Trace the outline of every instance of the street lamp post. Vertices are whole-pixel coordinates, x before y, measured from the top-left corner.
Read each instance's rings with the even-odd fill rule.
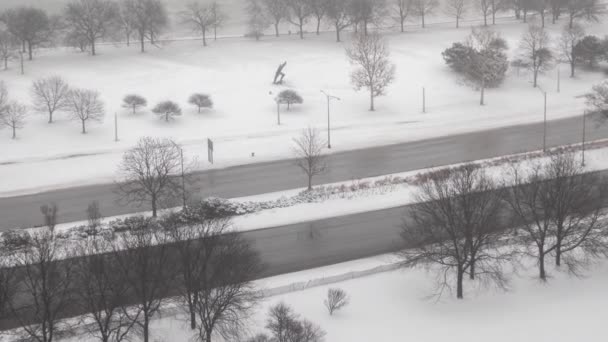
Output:
[[[327,100],[327,117],[328,137],[327,141],[328,145],[328,149],[331,149],[331,138],[330,111],[330,103],[331,99],[340,101],[340,98],[329,94],[322,90],[321,89],[321,93],[325,95]]]
[[[273,100],[276,102],[277,108],[277,123],[280,127],[281,124],[280,113],[280,103],[278,97]],[[273,96],[273,92],[271,91],[269,91],[269,95]]]

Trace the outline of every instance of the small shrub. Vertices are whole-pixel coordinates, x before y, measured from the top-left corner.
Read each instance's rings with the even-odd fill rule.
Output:
[[[139,95],[134,94],[130,94],[130,95],[125,96],[123,100],[123,108],[127,108],[131,110],[133,114],[135,114],[138,108],[147,106],[147,100],[143,97]]]
[[[289,110],[291,105],[294,104],[301,104],[303,103],[303,99],[297,92],[293,90],[288,89],[286,90],[281,91],[277,97],[276,101],[281,104],[287,104],[287,109]]]
[[[327,297],[324,302],[325,307],[327,308],[330,315],[333,315],[334,312],[341,309],[350,303],[346,292],[341,289],[337,288],[330,288],[327,293]]]
[[[197,107],[198,109],[198,113],[200,113],[202,108],[212,108],[213,106],[213,102],[208,94],[196,93],[191,95],[188,101],[188,103],[193,105]]]

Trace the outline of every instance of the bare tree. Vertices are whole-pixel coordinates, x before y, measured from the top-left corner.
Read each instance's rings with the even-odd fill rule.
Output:
[[[168,24],[168,17],[166,9],[162,1],[160,0],[126,0],[126,9],[130,15],[132,27],[137,31],[141,48],[141,52],[145,52],[145,42],[147,38],[153,46],[155,39],[158,35]]]
[[[304,39],[304,26],[313,12],[309,4],[309,0],[285,0],[290,13],[288,21],[295,25],[299,26],[299,34],[301,39]]]
[[[600,83],[593,86],[591,92],[586,95],[586,102],[588,110],[592,113],[596,113],[601,114],[603,119],[608,119],[608,80],[605,80]]]
[[[212,101],[210,96],[206,94],[198,93],[196,93],[191,95],[188,101],[191,104],[197,107],[198,109],[198,113],[200,113],[202,108],[212,108],[213,106],[213,101]]]
[[[507,4],[507,0],[491,0],[490,8],[492,16],[492,24],[495,25],[496,23],[496,17],[497,13],[503,10],[508,7]]]
[[[88,223],[88,228],[94,232],[96,232],[101,225],[103,217],[100,208],[99,201],[92,201],[87,207],[86,211]]]
[[[405,242],[404,249],[398,253],[403,257],[405,267],[424,267],[435,272],[437,280],[437,296],[441,296],[445,289],[452,289],[451,281],[455,282],[457,298],[462,299],[464,295],[464,276],[468,273],[471,279],[478,277],[483,281],[503,287],[506,281],[503,270],[504,265],[510,258],[510,253],[500,249],[501,224],[499,215],[502,202],[501,197],[495,184],[483,171],[474,165],[466,165],[460,168],[443,170],[432,173],[426,182],[422,184],[416,202],[408,212],[408,216],[404,218],[402,236]]]
[[[78,35],[86,38],[91,49],[91,55],[96,56],[96,42],[101,39],[105,38],[109,32],[115,25],[119,12],[118,6],[115,2],[108,0],[73,0],[66,5],[65,18],[70,30]]]
[[[590,21],[599,21],[599,16],[602,12],[602,7],[598,0],[567,0],[566,9],[568,14],[569,22],[569,26],[572,28],[574,24],[577,19],[582,19]]]
[[[477,0],[477,6],[484,19],[484,26],[488,26],[488,22],[487,18],[491,13],[491,1],[493,0]]]
[[[285,20],[289,18],[289,10],[287,7],[285,0],[263,0],[263,4],[266,12],[271,19],[272,19],[275,30],[275,36],[279,38],[279,26],[282,20]]]
[[[164,118],[167,123],[175,116],[180,116],[182,113],[180,106],[176,103],[172,101],[164,101],[157,104],[152,110],[153,113],[157,115],[162,119]]]
[[[523,65],[525,66],[533,72],[533,86],[537,88],[538,80],[538,75],[552,68],[553,54],[550,48],[550,38],[545,29],[535,24],[530,24],[528,29],[522,38],[520,45],[520,50],[522,57]]]
[[[9,100],[8,95],[8,91],[5,84],[1,79],[0,82],[0,110],[5,106],[8,104]]]
[[[400,26],[400,31],[403,33],[405,29],[405,22],[411,13],[413,9],[413,4],[414,0],[395,0],[395,11],[397,15],[395,19],[399,22]]]
[[[545,28],[546,17],[551,6],[550,4],[550,0],[530,0],[532,8],[538,13],[541,18],[541,27]]]
[[[327,171],[326,157],[323,153],[323,149],[326,143],[321,137],[319,131],[314,128],[310,127],[302,131],[301,137],[294,139],[295,146],[294,149],[294,154],[296,158],[296,165],[308,176],[308,191],[312,190],[312,183],[313,177],[322,174]]]
[[[95,339],[104,342],[119,342],[128,340],[129,334],[134,324],[128,317],[126,313],[128,309],[122,305],[128,297],[128,284],[122,276],[117,260],[117,253],[107,253],[112,251],[111,237],[91,236],[78,245],[78,258],[74,259],[76,263],[75,270],[75,285],[77,289],[76,293],[79,305],[87,314],[82,318],[93,324],[83,324],[89,335]]]
[[[118,5],[118,11],[117,19],[119,22],[119,26],[123,33],[126,40],[127,46],[130,46],[131,37],[135,29],[134,13],[131,12],[131,0],[119,0]]]
[[[326,16],[327,12],[327,1],[325,0],[308,0],[308,4],[310,8],[312,14],[315,18],[317,22],[316,23],[316,34],[319,35],[320,33],[320,29],[321,23],[324,17]]]
[[[388,47],[380,35],[376,33],[366,35],[360,34],[356,36],[351,47],[346,49],[346,53],[352,65],[357,66],[351,75],[351,81],[357,91],[364,87],[368,89],[370,93],[370,111],[375,111],[374,102],[375,97],[380,96],[385,94],[386,87],[394,80],[396,68],[394,64],[389,61],[389,52]]]
[[[173,177],[181,170],[181,160],[180,147],[174,141],[167,139],[158,139],[146,137],[140,139],[136,146],[125,153],[119,167],[119,171],[123,177],[122,182],[118,184],[118,190],[123,199],[130,203],[140,203],[148,202],[151,206],[153,217],[157,217],[157,212],[160,202],[171,199],[180,187],[179,180]]]
[[[333,23],[334,28],[336,32],[336,41],[340,43],[340,34],[344,29],[348,27],[352,24],[348,9],[349,0],[327,0],[327,16],[329,20]]]
[[[217,1],[213,1],[210,8],[213,20],[213,25],[212,23],[214,34],[214,40],[217,40],[217,32],[218,28],[222,27],[227,18],[228,18],[225,12],[221,10],[221,8]]]
[[[247,35],[254,37],[258,42],[263,35],[266,29],[270,24],[269,20],[266,16],[263,9],[260,4],[259,0],[248,0],[247,10],[248,16],[248,31]]]
[[[421,22],[422,28],[425,28],[425,18],[428,16],[433,14],[440,4],[438,0],[414,0],[414,10],[417,15],[421,18]]]
[[[574,23],[575,24],[565,26],[562,32],[559,43],[559,47],[561,51],[561,55],[563,59],[567,61],[570,64],[571,72],[570,78],[575,76],[575,70],[578,58],[575,47],[579,44],[585,36],[585,30],[580,24]]]
[[[19,39],[22,43],[24,53],[27,49],[29,60],[33,60],[33,50],[42,44],[49,42],[53,33],[53,25],[51,20],[48,16],[46,12],[40,9],[31,7],[17,7],[19,8],[10,9],[4,12],[2,16],[7,28],[10,33]]]
[[[69,91],[68,100],[69,105],[68,110],[73,120],[80,120],[82,128],[82,133],[86,134],[86,123],[90,121],[102,122],[105,115],[104,103],[99,98],[99,94],[97,91],[84,89],[76,89]]]
[[[147,100],[143,97],[139,95],[135,94],[129,94],[131,95],[126,95],[123,99],[123,103],[122,107],[125,108],[131,109],[133,114],[135,114],[138,108],[147,106]]]
[[[325,333],[320,327],[305,319],[302,319],[288,306],[282,302],[270,308],[267,320],[266,327],[271,333],[272,338],[271,341],[282,342],[323,342]]]
[[[31,91],[34,107],[37,111],[48,113],[49,117],[49,123],[53,123],[53,114],[58,110],[68,109],[70,106],[70,91],[67,82],[59,76],[53,76],[46,78],[37,80],[33,82]]]
[[[150,342],[150,320],[157,315],[169,291],[173,277],[173,269],[170,264],[168,239],[165,233],[158,228],[154,218],[139,217],[134,219],[131,231],[120,235],[113,245],[115,250],[118,267],[121,276],[129,287],[129,296],[135,303],[129,309],[124,311],[129,321],[142,332],[144,342]]]
[[[350,10],[351,22],[354,24],[356,32],[360,24],[363,35],[368,35],[368,29],[369,25],[381,26],[388,13],[387,3],[386,0],[351,0],[349,6]]]
[[[469,4],[468,0],[448,0],[446,4],[445,13],[450,16],[456,18],[456,28],[460,28],[460,22],[468,10]]]
[[[21,270],[22,278],[20,283],[21,295],[15,297],[11,304],[11,311],[13,316],[19,323],[28,340],[39,342],[51,342],[56,339],[58,334],[67,331],[70,327],[68,322],[60,319],[67,313],[66,309],[73,299],[72,293],[73,269],[71,263],[57,263],[58,259],[69,255],[68,250],[59,246],[52,229],[46,227],[37,232],[31,233],[28,245],[14,255],[14,264]]]
[[[0,29],[0,61],[2,61],[4,65],[4,70],[8,70],[8,61],[17,58],[18,41],[14,36],[7,31]]]
[[[192,26],[195,31],[199,32],[202,36],[203,46],[207,46],[206,36],[209,29],[212,28],[216,18],[215,18],[210,5],[203,5],[198,2],[192,2],[187,5],[185,10],[180,13],[183,22]]]
[[[17,129],[22,129],[25,125],[27,111],[25,106],[15,101],[12,101],[0,109],[0,125],[8,127],[12,130],[12,139],[17,139]]]
[[[228,340],[231,336],[238,338],[239,332],[243,331],[245,321],[260,298],[259,294],[256,290],[252,281],[258,277],[261,271],[261,263],[258,252],[254,250],[251,244],[238,233],[226,232],[215,239],[203,239],[199,241],[203,244],[202,248],[206,250],[206,257],[203,264],[198,265],[199,271],[202,276],[199,283],[195,308],[197,314],[199,339],[206,342],[211,342],[214,333],[221,336]]]
[[[337,288],[330,288],[327,293],[327,297],[324,302],[325,307],[327,308],[330,315],[333,315],[334,312],[341,309],[349,304],[348,296],[344,290]]]
[[[560,266],[563,262],[568,266],[568,270],[575,273],[588,264],[590,259],[606,254],[608,250],[605,241],[605,226],[600,220],[600,211],[605,199],[600,180],[593,174],[583,174],[583,170],[572,154],[559,154],[551,158],[550,162],[544,165],[537,163],[524,170],[513,169],[513,187],[509,188],[508,201],[515,215],[516,224],[521,232],[520,239],[525,254],[536,259],[539,269],[539,277],[543,280],[548,279],[545,265],[547,256],[554,253],[556,266]]]

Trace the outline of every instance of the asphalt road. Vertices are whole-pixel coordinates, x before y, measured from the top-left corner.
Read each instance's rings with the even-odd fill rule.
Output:
[[[314,179],[316,183],[325,183],[381,175],[486,158],[538,149],[542,148],[543,123],[513,126],[471,133],[436,138],[400,144],[357,150],[333,154],[329,159],[330,172]],[[37,226],[42,223],[39,206],[55,201],[59,208],[58,222],[67,222],[85,219],[85,211],[87,204],[94,200],[99,201],[103,216],[111,216],[131,213],[149,209],[130,204],[119,203],[114,184],[102,184],[98,185],[70,188],[17,197],[0,198],[0,229]],[[202,197],[213,196],[229,198],[283,190],[305,186],[305,177],[290,159],[272,162],[246,165],[217,170],[204,171],[193,173],[193,192]],[[582,134],[582,117],[547,122],[547,146],[554,146],[580,142]],[[608,124],[599,126],[594,120],[587,119],[587,135],[589,140],[608,137]]]

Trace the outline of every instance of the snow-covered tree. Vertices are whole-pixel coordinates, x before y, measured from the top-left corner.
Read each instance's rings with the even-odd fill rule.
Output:
[[[70,90],[66,81],[62,78],[58,76],[53,76],[46,78],[37,80],[33,82],[31,91],[34,107],[37,111],[47,114],[48,112],[49,119],[49,123],[53,123],[53,116],[56,111],[66,109],[71,106],[70,99]]]
[[[445,13],[451,17],[455,18],[456,22],[456,28],[460,28],[460,22],[463,18],[469,8],[469,0],[447,0],[445,8]]]
[[[291,105],[296,104],[302,104],[303,102],[303,98],[296,91],[289,89],[285,90],[284,90],[279,93],[276,99],[277,103],[282,104],[287,104],[287,109],[289,110]]]
[[[0,29],[0,61],[3,62],[4,70],[8,70],[8,61],[17,58],[17,52],[19,45],[17,39],[11,34],[7,31]]]
[[[561,51],[561,55],[563,60],[567,61],[570,64],[571,72],[570,78],[575,76],[575,70],[577,62],[578,61],[576,48],[585,35],[585,30],[581,25],[577,23],[573,23],[571,26],[567,25],[563,28],[559,43],[559,47]]]
[[[153,46],[157,37],[160,33],[168,24],[169,19],[165,5],[161,0],[125,0],[126,11],[131,17],[130,22],[135,31],[137,32],[140,43],[141,52],[145,52],[145,43],[148,39]]]
[[[414,9],[415,13],[421,18],[421,25],[424,29],[426,24],[425,22],[425,18],[434,13],[439,6],[439,0],[414,0]]]
[[[198,2],[192,2],[186,5],[185,10],[180,13],[180,17],[182,18],[182,22],[191,26],[196,32],[200,33],[202,38],[203,46],[207,46],[207,33],[213,26],[215,22],[215,18],[211,9],[211,5],[205,5]]]
[[[412,12],[413,8],[413,4],[414,0],[393,0],[394,6],[394,10],[397,16],[395,18],[400,26],[400,30],[403,34],[405,27],[405,22]],[[464,0],[457,0],[460,1],[466,1]]]
[[[349,0],[327,0],[327,17],[332,23],[336,32],[336,41],[340,43],[340,35],[343,30],[351,25],[351,19],[349,13]]]
[[[188,101],[188,103],[192,104],[198,108],[198,113],[200,113],[202,108],[212,108],[213,106],[213,101],[212,101],[210,96],[206,94],[198,93],[196,93],[191,95]]]
[[[82,129],[82,133],[86,134],[86,123],[89,121],[95,121],[99,122],[103,121],[105,114],[104,104],[99,97],[99,93],[97,91],[84,89],[74,89],[69,92],[68,99],[68,110],[73,120],[77,120],[81,122]]]
[[[550,48],[550,38],[544,28],[535,24],[530,24],[521,41],[520,45],[520,49],[522,65],[528,68],[533,74],[533,86],[537,88],[538,82],[538,75],[550,69],[551,69],[554,58],[553,53]]]
[[[355,32],[358,32],[359,27],[364,35],[368,34],[369,25],[373,25],[380,27],[389,14],[389,10],[387,0],[351,0],[349,5],[351,20],[355,28]]]
[[[600,113],[603,115],[604,119],[608,118],[608,80],[605,80],[600,83],[593,86],[592,91],[586,95],[586,102],[588,110],[592,113]]]
[[[375,32],[367,35],[359,34],[353,40],[352,46],[345,50],[350,62],[355,68],[351,75],[351,81],[357,91],[363,88],[367,88],[370,93],[370,111],[375,111],[374,101],[375,97],[384,95],[387,87],[394,80],[396,67],[389,59],[389,50],[387,45],[381,36]]]
[[[27,51],[29,60],[33,60],[33,50],[43,44],[49,42],[53,34],[53,22],[44,10],[32,7],[17,7],[19,8],[10,9],[4,12],[2,16],[3,20],[6,25],[8,31],[14,36],[21,41],[24,47]]]
[[[263,0],[263,5],[268,17],[272,19],[275,30],[275,36],[279,38],[279,26],[281,21],[289,19],[289,11],[286,4],[286,0]]]
[[[300,38],[304,40],[304,26],[312,14],[312,9],[309,3],[310,0],[285,0],[289,11],[290,15],[288,19],[291,23],[298,26]]]
[[[132,113],[135,114],[138,108],[147,106],[147,100],[143,97],[139,95],[135,94],[128,94],[130,95],[126,95],[123,99],[123,103],[122,107],[125,108],[132,110]]]
[[[254,38],[258,41],[263,36],[266,29],[270,25],[270,21],[266,16],[262,7],[259,0],[248,0],[247,10],[248,16],[248,31],[246,35]]]
[[[579,61],[586,64],[591,68],[593,68],[597,65],[598,61],[604,58],[606,54],[604,43],[596,36],[589,35],[582,38],[574,47],[574,51],[578,60]]]
[[[176,103],[172,101],[164,101],[157,104],[152,110],[153,113],[157,115],[162,119],[168,122],[175,116],[180,116],[182,113],[180,106]]]
[[[110,31],[115,26],[119,11],[117,4],[109,0],[73,0],[66,5],[64,16],[70,31],[76,35],[85,38],[91,48],[91,55],[96,56],[96,42],[106,37]]]
[[[17,138],[16,130],[23,128],[25,124],[26,115],[27,113],[26,106],[19,103],[15,101],[11,101],[5,105],[0,108],[0,125],[10,128],[12,131],[12,138],[15,139]]]
[[[319,35],[320,33],[320,28],[323,18],[326,16],[327,12],[327,4],[328,6],[327,0],[308,0],[308,4],[310,8],[313,17],[314,16],[316,20],[316,34]]]

